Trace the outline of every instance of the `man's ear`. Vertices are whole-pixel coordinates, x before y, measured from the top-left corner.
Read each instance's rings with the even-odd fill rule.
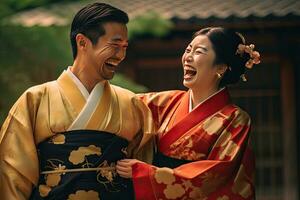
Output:
[[[88,42],[88,38],[82,34],[80,33],[76,35],[76,42],[78,51],[80,49],[85,49],[87,46]]]

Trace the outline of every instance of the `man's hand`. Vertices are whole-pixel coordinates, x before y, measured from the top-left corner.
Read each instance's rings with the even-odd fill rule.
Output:
[[[116,167],[117,172],[121,177],[126,178],[132,178],[132,165],[136,164],[137,163],[142,163],[144,162],[134,159],[124,159],[119,161],[118,160]]]

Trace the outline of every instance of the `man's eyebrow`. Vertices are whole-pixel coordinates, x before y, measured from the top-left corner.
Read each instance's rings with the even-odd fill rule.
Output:
[[[123,39],[119,36],[116,36],[112,38],[111,41],[114,42],[122,42],[125,40],[121,40]],[[128,43],[130,41],[127,40],[124,42]]]

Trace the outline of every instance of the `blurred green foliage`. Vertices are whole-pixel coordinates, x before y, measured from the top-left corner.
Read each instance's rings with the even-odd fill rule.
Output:
[[[12,104],[24,90],[33,85],[50,80],[62,71],[62,69],[71,64],[72,59],[69,44],[68,32],[66,27],[35,27],[27,28],[19,26],[0,26],[0,84],[0,122],[7,113]]]
[[[0,31],[0,83],[0,125],[9,109],[21,93],[31,86],[55,79],[67,66],[71,65],[73,61],[71,51],[68,33],[69,29],[68,27],[59,27],[55,26],[47,27],[36,27],[6,26],[1,26]],[[113,84],[120,85],[133,91],[134,92],[144,92],[148,89],[135,83],[122,74],[117,74],[112,81]]]
[[[142,15],[138,16],[131,20],[128,25],[129,34],[129,38],[132,38],[143,35],[148,35],[156,37],[162,37],[168,34],[170,31],[174,26],[174,24],[169,20],[163,18],[157,13],[153,12],[149,12]]]
[[[1,0],[0,7],[0,19],[4,17],[15,13],[24,10],[34,8],[39,6],[43,6],[54,3],[59,2],[70,2],[81,1],[79,0]]]

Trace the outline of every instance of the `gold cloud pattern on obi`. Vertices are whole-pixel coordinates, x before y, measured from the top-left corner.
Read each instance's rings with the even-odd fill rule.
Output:
[[[76,165],[80,163],[84,162],[85,158],[85,156],[91,155],[95,154],[99,156],[102,154],[101,149],[100,147],[96,147],[95,145],[90,145],[87,147],[79,147],[78,150],[74,150],[70,153],[69,160],[72,163]]]
[[[69,195],[68,200],[100,200],[98,192],[91,190],[87,191],[81,190],[78,191],[77,190],[75,194],[71,194]]]

